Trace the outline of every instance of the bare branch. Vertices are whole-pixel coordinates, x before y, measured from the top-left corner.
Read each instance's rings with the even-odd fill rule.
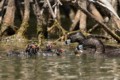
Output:
[[[116,41],[120,43],[120,37],[114,33],[114,32],[109,29],[107,25],[106,25],[102,22],[100,21],[93,15],[88,11],[84,9],[78,4],[77,3],[78,7],[79,9],[80,7],[81,11],[82,11],[87,15],[94,19],[95,21],[99,23],[104,30],[113,37]]]
[[[61,0],[57,0],[58,4],[61,5],[63,4],[59,1]]]
[[[120,21],[120,19],[118,15],[111,4],[110,3],[109,1],[105,0],[88,0],[90,1],[98,4],[104,7],[108,10],[114,14],[112,15],[115,15]]]
[[[45,0],[47,3],[51,13],[53,18],[54,18],[55,20],[56,16],[54,12],[50,3],[49,0]]]

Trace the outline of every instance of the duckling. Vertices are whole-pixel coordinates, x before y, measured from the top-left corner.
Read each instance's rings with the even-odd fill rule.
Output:
[[[32,44],[28,44],[25,50],[26,53],[28,53],[28,55],[32,56],[33,55],[37,55],[37,54],[39,50],[39,49],[38,45],[37,45],[33,43]]]
[[[60,48],[56,50],[55,54],[58,56],[62,56],[62,54],[64,51],[64,50]]]
[[[53,44],[49,42],[46,46],[46,49],[42,52],[43,56],[62,56],[62,53],[65,51],[61,48],[56,48],[58,49],[53,48]]]
[[[35,44],[31,43],[33,44],[28,44],[25,50],[26,51],[22,51],[10,50],[7,51],[7,56],[19,56],[17,57],[30,56],[37,55],[37,54],[39,51],[39,47]]]

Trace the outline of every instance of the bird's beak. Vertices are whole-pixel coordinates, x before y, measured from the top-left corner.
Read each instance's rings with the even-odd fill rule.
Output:
[[[78,45],[76,49],[77,50],[83,50],[83,45]]]
[[[71,40],[69,39],[65,41],[65,44],[68,45],[71,43]]]
[[[83,51],[83,45],[78,45],[75,50],[78,52],[82,53]]]

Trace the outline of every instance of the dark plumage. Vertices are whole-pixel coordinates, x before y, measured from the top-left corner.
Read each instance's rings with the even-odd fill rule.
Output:
[[[13,50],[9,50],[7,53],[8,56],[16,56],[20,57],[27,56],[36,56],[39,51],[39,47],[35,44],[31,43],[33,44],[28,44],[25,50],[26,51],[19,51]]]
[[[57,55],[58,56],[62,56],[62,52],[63,54],[64,50],[60,48],[55,49],[53,48],[53,44],[52,43],[48,43],[46,46],[46,48],[43,52],[43,55],[46,56],[53,56]]]
[[[112,48],[111,49],[107,47],[105,47],[101,40],[98,39],[94,37],[91,36],[85,37],[82,33],[78,32],[80,33],[75,33],[68,36],[68,40],[65,42],[68,43],[68,42],[71,43],[77,42],[80,44],[77,46],[82,45],[83,45],[84,48],[82,49],[90,47],[91,49],[92,47],[91,52],[93,48],[94,50],[95,48],[95,55],[106,55],[110,57],[111,56],[120,56],[120,49]],[[83,51],[85,51],[84,49]]]
[[[35,44],[31,43],[33,44],[28,44],[26,48],[25,52],[29,54],[28,55],[32,56],[33,55],[37,55],[38,51],[39,51],[39,47]]]
[[[56,49],[53,49],[52,44],[47,44],[45,48],[45,50],[41,51],[39,51],[39,48],[36,44],[32,43],[33,44],[28,44],[25,50],[26,51],[19,51],[13,50],[9,50],[7,53],[8,56],[15,56],[19,57],[28,56],[32,57],[30,56],[40,56],[38,55],[47,56],[62,56],[63,51],[64,50],[60,48]]]

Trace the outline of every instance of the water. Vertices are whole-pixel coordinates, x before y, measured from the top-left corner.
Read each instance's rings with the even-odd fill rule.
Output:
[[[26,58],[8,57],[5,54],[5,52],[0,52],[0,56],[2,56],[2,58],[0,58],[0,80],[120,80],[120,59],[118,58],[109,58],[101,59],[103,58],[96,59],[92,57],[84,57],[86,56],[77,57],[73,55],[68,55],[64,57],[44,57],[40,56],[36,57]],[[66,54],[72,54],[72,52],[68,53]]]

